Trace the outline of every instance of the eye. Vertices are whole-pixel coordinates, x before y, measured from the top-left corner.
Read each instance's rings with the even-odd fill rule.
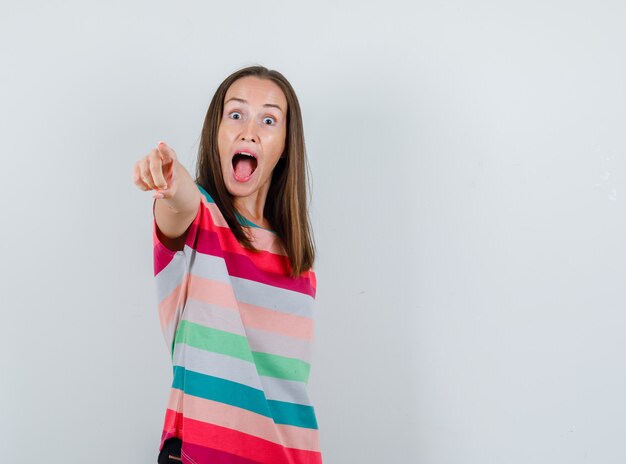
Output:
[[[264,122],[268,120],[273,121],[268,124],[268,125],[273,123],[275,124],[275,121],[273,117],[270,117],[268,116],[264,118]]]
[[[240,116],[237,118],[232,118],[235,119],[241,119],[241,115],[238,111],[234,111],[230,113],[231,116],[236,114]]]

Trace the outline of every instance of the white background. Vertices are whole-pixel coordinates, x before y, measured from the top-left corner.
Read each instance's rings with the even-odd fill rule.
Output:
[[[23,2],[3,5],[0,20],[0,206],[2,210],[0,439],[3,463],[154,463],[171,379],[168,353],[159,328],[152,271],[151,194],[137,189],[131,181],[133,164],[162,140],[170,144],[190,171],[194,169],[201,127],[210,100],[221,80],[238,68],[258,63],[281,72],[290,80],[300,99],[313,178],[312,214],[318,250],[315,353],[309,386],[319,422],[325,464],[421,463],[432,464],[625,463],[626,235],[626,7],[623,1],[358,1],[334,3],[320,0],[304,3],[291,1],[185,2]]]

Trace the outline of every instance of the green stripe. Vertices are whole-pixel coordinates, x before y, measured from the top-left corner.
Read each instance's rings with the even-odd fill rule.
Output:
[[[186,320],[181,320],[177,330],[174,343],[184,343],[190,346],[207,351],[231,356],[254,363],[260,375],[295,381],[308,382],[310,370],[310,364],[299,359],[261,352],[251,351],[246,337],[197,324]]]
[[[310,364],[301,360],[268,353],[258,352],[254,351],[253,355],[257,370],[260,375],[295,381],[307,382],[310,370]]]
[[[184,343],[190,346],[212,352],[219,353],[235,357],[247,361],[254,362],[253,356],[248,344],[246,337],[239,335],[207,327],[185,320],[181,320],[178,327],[175,338],[175,343]]]

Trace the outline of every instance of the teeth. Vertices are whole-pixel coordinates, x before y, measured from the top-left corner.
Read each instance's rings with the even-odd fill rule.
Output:
[[[248,153],[244,152],[237,152],[236,154],[244,155],[249,157],[254,158],[254,156]]]

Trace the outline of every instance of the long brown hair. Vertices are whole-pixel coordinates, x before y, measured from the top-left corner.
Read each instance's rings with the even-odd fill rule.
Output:
[[[274,168],[263,214],[269,221],[273,229],[281,239],[290,263],[289,276],[295,277],[312,268],[315,260],[315,248],[308,211],[309,169],[305,146],[301,111],[297,97],[291,85],[280,72],[258,65],[239,69],[226,78],[217,89],[208,108],[201,134],[196,171],[196,182],[211,195],[233,233],[243,247],[257,251],[244,231],[244,227],[238,220],[232,197],[226,188],[221,169],[217,140],[219,127],[222,117],[225,95],[230,86],[238,79],[248,76],[271,80],[281,88],[287,100],[287,125],[284,156]]]

